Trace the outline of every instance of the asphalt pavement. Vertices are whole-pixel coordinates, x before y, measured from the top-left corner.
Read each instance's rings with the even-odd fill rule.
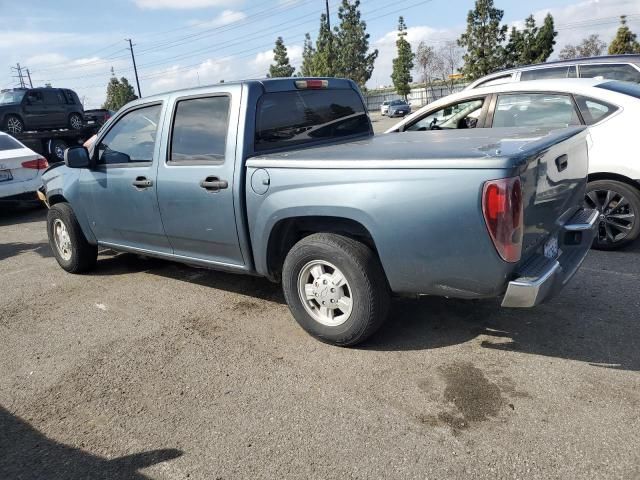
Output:
[[[533,310],[501,310],[498,301],[463,301],[432,298],[394,301],[388,323],[372,339],[359,348],[345,349],[318,343],[299,328],[289,313],[279,287],[263,279],[215,272],[103,250],[95,273],[73,276],[58,268],[47,243],[43,208],[0,212],[0,479],[152,478],[157,479],[333,478],[452,479],[485,478],[568,479],[639,479],[640,471],[640,243],[619,252],[591,252],[581,270],[558,298]]]

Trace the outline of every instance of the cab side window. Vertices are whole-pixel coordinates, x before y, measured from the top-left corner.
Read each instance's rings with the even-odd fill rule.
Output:
[[[188,99],[177,101],[171,139],[169,162],[174,164],[223,163],[225,158],[226,142],[228,129],[230,97],[226,95],[212,97]]]
[[[125,164],[137,162],[152,162],[158,125],[162,105],[157,104],[136,109],[129,112],[119,119],[101,140],[97,147],[97,163],[105,165],[114,164]]]
[[[563,128],[569,126],[580,125],[580,120],[570,96],[559,94],[529,93],[519,93],[515,94],[502,94],[498,96],[493,122],[493,128],[508,127],[552,127]]]
[[[539,68],[529,70],[521,71],[520,80],[523,81],[534,80],[567,78],[571,77],[571,73],[573,73],[572,77],[575,77],[575,66],[563,66],[559,67]]]
[[[457,129],[476,128],[482,109],[485,98],[466,100],[456,104],[447,106],[431,113],[405,128],[405,131],[420,131],[450,129]]]
[[[50,89],[52,90],[46,90],[43,92],[44,96],[44,103],[47,105],[57,105],[61,103],[58,95],[58,91],[56,90]]]
[[[40,105],[44,104],[44,99],[41,91],[29,91],[26,96],[26,101],[27,99],[28,104],[35,105]]]

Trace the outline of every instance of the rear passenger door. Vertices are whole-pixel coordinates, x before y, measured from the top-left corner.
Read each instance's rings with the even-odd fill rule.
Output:
[[[493,128],[516,127],[539,128],[564,128],[570,126],[576,126],[582,123],[572,96],[568,94],[556,93],[546,93],[536,92],[532,93],[522,92],[498,93],[492,111],[488,119],[489,125]]]
[[[60,128],[66,126],[66,113],[65,102],[60,91],[57,89],[43,89],[44,102],[46,110],[45,126],[51,128]]]
[[[239,243],[234,205],[234,191],[240,187],[234,184],[234,173],[236,165],[236,142],[241,90],[230,87],[230,91],[204,95],[176,97],[168,121],[170,131],[163,149],[165,156],[158,169],[158,200],[164,229],[175,254],[182,257],[192,258],[218,265],[242,266],[244,262]]]

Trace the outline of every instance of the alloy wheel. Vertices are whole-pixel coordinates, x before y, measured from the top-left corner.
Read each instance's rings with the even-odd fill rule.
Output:
[[[61,258],[66,261],[70,261],[72,254],[72,245],[70,237],[67,229],[63,221],[57,218],[53,223],[53,237],[56,248]]]
[[[315,260],[308,263],[302,268],[298,277],[298,291],[302,304],[309,315],[318,322],[324,325],[332,327],[338,326],[346,322],[351,315],[353,304],[352,290],[343,273],[335,266],[328,262],[321,260]]]
[[[611,245],[622,241],[626,239],[633,229],[636,221],[636,213],[628,200],[621,193],[611,190],[592,190],[586,194],[585,203],[587,207],[598,210],[600,216],[598,222],[598,228],[596,240],[599,244],[607,244]]]

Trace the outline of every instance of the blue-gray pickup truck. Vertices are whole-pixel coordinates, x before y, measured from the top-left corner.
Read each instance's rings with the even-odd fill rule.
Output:
[[[579,127],[557,130],[479,129],[375,136],[358,87],[350,80],[293,78],[248,81],[184,90],[146,98],[128,104],[103,126],[91,148],[75,147],[65,151],[65,163],[49,169],[43,176],[43,196],[50,207],[47,220],[49,241],[59,265],[69,272],[80,273],[95,269],[99,247],[173,260],[197,266],[263,276],[282,285],[291,312],[300,325],[317,339],[338,345],[355,345],[370,336],[388,316],[391,295],[434,295],[469,299],[501,297],[504,307],[532,307],[556,294],[577,270],[591,245],[597,212],[582,208],[588,167],[586,131]]]

